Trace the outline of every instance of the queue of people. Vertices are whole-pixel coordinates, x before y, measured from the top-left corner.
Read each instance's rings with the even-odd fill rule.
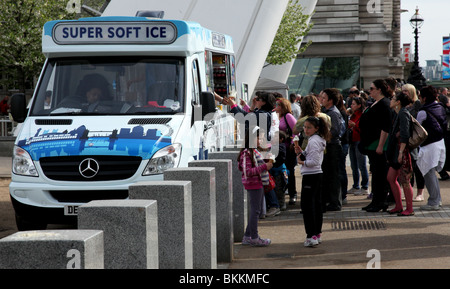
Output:
[[[239,168],[242,172],[242,181],[250,196],[250,218],[243,245],[268,246],[272,241],[258,237],[257,230],[258,218],[278,216],[289,205],[296,205],[298,194],[306,232],[305,246],[309,247],[321,244],[323,215],[328,211],[339,211],[346,202],[347,194],[367,197],[369,203],[361,209],[370,212],[385,212],[405,217],[414,215],[413,202],[424,201],[424,187],[428,192],[429,196],[425,204],[419,207],[424,210],[439,210],[441,202],[439,182],[436,172],[444,181],[447,169],[446,160],[447,113],[449,105],[438,98],[438,91],[430,85],[417,91],[411,84],[404,84],[401,88],[390,79],[376,79],[371,84],[368,93],[361,91],[355,86],[350,89],[346,100],[338,89],[326,88],[316,95],[312,94],[302,97],[292,94],[289,100],[276,93],[258,92],[249,105],[242,101],[238,106],[233,98],[216,96],[216,100],[229,106],[232,113],[255,114],[257,120],[256,128],[245,125],[245,144],[239,156]],[[418,148],[409,149],[413,117],[428,131],[428,137]],[[350,190],[345,168],[348,154],[353,178]],[[303,183],[297,192],[295,171],[298,165]],[[271,143],[275,138],[279,142],[275,158],[271,158]],[[251,146],[248,139],[257,138],[256,146]],[[257,121],[261,115],[269,120],[265,123]],[[300,114],[294,113],[292,107],[299,105]],[[272,188],[269,181],[272,176],[275,180]],[[413,194],[413,186],[417,186],[417,196]],[[388,210],[390,203],[395,206]],[[284,201],[289,194],[289,202]],[[407,207],[403,207],[404,199]]]

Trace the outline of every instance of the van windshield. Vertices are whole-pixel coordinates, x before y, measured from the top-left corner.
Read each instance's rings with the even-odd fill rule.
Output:
[[[115,57],[71,58],[50,59],[47,64],[31,109],[31,115],[36,116],[87,114],[88,115],[157,114],[172,114],[183,112],[185,104],[184,89],[184,60],[180,58],[121,57]]]

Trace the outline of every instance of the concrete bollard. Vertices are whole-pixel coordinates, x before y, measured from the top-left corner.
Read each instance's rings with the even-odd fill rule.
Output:
[[[233,232],[233,207],[232,200],[233,192],[232,181],[231,177],[232,173],[232,161],[227,159],[228,160],[203,160],[193,161],[188,164],[189,167],[211,167],[215,168],[216,176],[216,209],[217,253],[217,263],[223,262],[228,263],[233,260],[233,245],[234,241]]]
[[[158,269],[158,245],[157,202],[153,200],[103,200],[99,201],[92,201],[84,205],[79,207],[78,216],[78,229],[95,229],[104,231],[104,246],[105,250],[104,259],[104,265],[105,269]]]
[[[99,230],[41,230],[39,231],[23,231],[15,233],[0,240],[0,269],[104,269],[104,251],[103,232]]]
[[[149,181],[147,182],[140,182],[129,186],[129,199],[137,199],[156,200],[158,209],[158,239],[159,269],[193,269],[193,263],[192,224],[192,204],[191,181]]]
[[[210,167],[206,168],[177,168],[164,171],[164,180],[171,181],[180,180],[191,181],[192,189],[192,218],[193,240],[193,269],[217,269],[216,215],[216,190],[215,169]]]
[[[232,174],[233,196],[233,226],[234,242],[241,242],[244,236],[244,233],[247,226],[248,220],[248,203],[247,205],[248,195],[246,191],[245,191],[241,180],[242,174],[238,167],[238,161],[239,151],[224,151],[222,152],[215,152],[209,154],[209,159],[230,159],[232,162]]]

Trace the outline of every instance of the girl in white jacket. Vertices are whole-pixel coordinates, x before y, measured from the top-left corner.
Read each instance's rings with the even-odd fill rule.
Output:
[[[304,124],[304,134],[309,137],[307,146],[303,152],[300,147],[296,146],[296,152],[298,153],[297,160],[301,167],[302,180],[301,199],[301,207],[303,214],[304,225],[307,236],[304,246],[309,247],[317,245],[321,242],[321,233],[323,220],[322,203],[322,183],[323,179],[322,168],[322,163],[327,140],[329,140],[331,136],[328,126],[323,118],[315,117],[308,117]]]

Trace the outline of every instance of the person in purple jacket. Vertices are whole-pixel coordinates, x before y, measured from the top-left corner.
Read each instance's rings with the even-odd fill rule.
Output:
[[[257,140],[252,144],[258,144],[258,138],[259,136],[263,137],[263,133],[259,129],[257,126],[253,128],[245,127],[245,143],[244,148],[242,148],[238,157],[238,167],[242,174],[242,181],[244,188],[248,191],[250,207],[250,213],[248,223],[242,242],[243,245],[262,246],[269,246],[272,240],[261,238],[258,233],[258,222],[262,207],[262,202],[264,198],[264,180],[268,179],[268,172],[273,166],[272,162],[265,162],[263,157],[257,148],[253,148],[253,146],[249,140]]]

